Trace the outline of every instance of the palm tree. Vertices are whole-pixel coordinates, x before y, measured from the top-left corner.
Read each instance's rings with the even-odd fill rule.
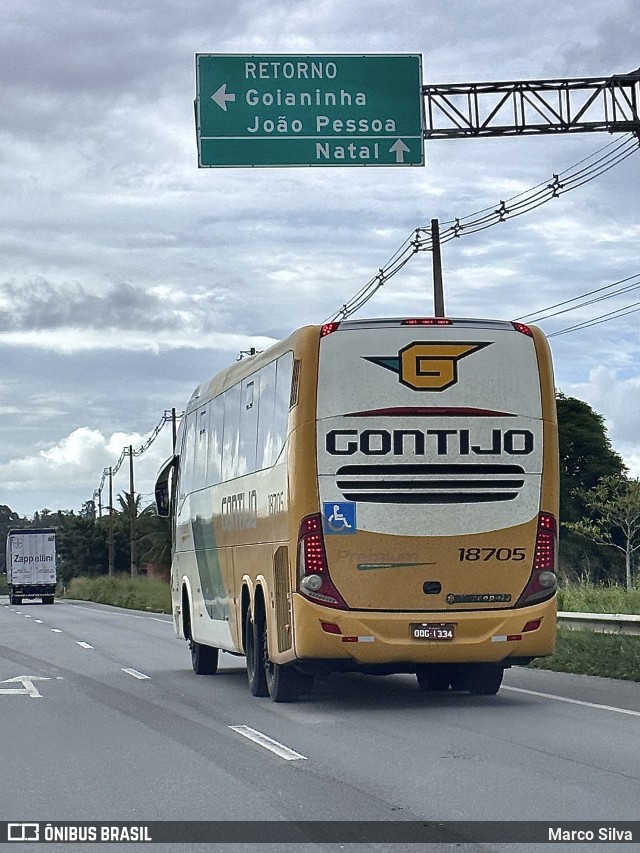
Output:
[[[140,562],[152,564],[158,570],[164,574],[168,574],[171,564],[171,555],[172,549],[170,519],[158,516],[154,505],[150,504],[138,515],[138,533],[137,540],[140,547]]]

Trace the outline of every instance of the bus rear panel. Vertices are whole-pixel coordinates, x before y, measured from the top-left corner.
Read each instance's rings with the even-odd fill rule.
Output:
[[[326,328],[319,347],[316,425],[319,510],[317,525],[322,552],[319,571],[305,564],[304,534],[298,552],[298,594],[294,596],[295,649],[297,657],[334,659],[337,668],[363,667],[444,663],[522,661],[553,652],[556,632],[555,575],[558,502],[557,432],[551,363],[546,342],[539,330],[502,321],[438,320],[351,321]]]

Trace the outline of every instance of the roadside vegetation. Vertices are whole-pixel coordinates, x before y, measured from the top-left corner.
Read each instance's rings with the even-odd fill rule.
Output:
[[[113,577],[105,576],[92,578],[80,577],[73,578],[61,597],[78,600],[89,601],[125,608],[160,613],[171,613],[170,589],[168,583],[161,580],[144,576],[131,577],[123,575]]]
[[[530,666],[540,669],[635,681],[640,681],[640,636],[625,636],[618,634],[608,634],[559,628],[555,655],[550,657],[537,659]]]
[[[627,590],[620,586],[609,586],[585,582],[570,584],[560,589],[558,593],[558,611],[618,614],[640,614],[640,588]]]

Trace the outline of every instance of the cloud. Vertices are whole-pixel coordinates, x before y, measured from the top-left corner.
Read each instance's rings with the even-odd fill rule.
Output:
[[[588,402],[596,412],[605,417],[609,436],[614,448],[624,456],[632,476],[640,476],[640,453],[638,449],[638,423],[640,423],[640,377],[636,375],[625,378],[620,376],[620,371],[601,365],[590,370],[587,382],[566,383],[563,389],[566,393]]]
[[[78,507],[91,494],[104,466],[114,462],[108,437],[122,433],[145,436],[167,407],[183,407],[194,386],[252,346],[262,349],[294,328],[330,317],[374,276],[417,227],[437,217],[442,224],[500,203],[577,163],[610,140],[593,134],[429,142],[425,168],[198,169],[194,126],[195,53],[421,53],[424,82],[472,82],[608,74],[638,67],[639,20],[630,1],[527,0],[509,5],[497,0],[473,0],[461,5],[380,0],[215,0],[89,3],[67,0],[53,4],[5,0],[0,38],[0,109],[4,118],[0,134],[0,412],[0,503],[8,487],[19,512],[33,511],[43,504]],[[638,153],[603,176],[521,217],[443,245],[446,309],[457,316],[518,317],[637,272],[640,201],[637,193]],[[636,392],[630,383],[640,374],[637,318],[552,338],[557,382],[565,390],[572,386],[606,403],[591,375],[604,365],[611,372],[611,399]],[[431,253],[420,252],[366,304],[357,316],[428,315],[433,311]],[[612,437],[634,459],[639,443],[623,426],[621,402],[607,410],[616,421]],[[551,333],[594,315],[586,309],[540,322]]]
[[[103,484],[101,501],[103,506],[108,506],[108,468],[121,464],[113,479],[114,496],[129,489],[129,457],[123,460],[123,449],[134,446],[134,489],[145,496],[145,504],[152,502],[155,475],[162,461],[170,455],[170,430],[161,433],[156,443],[137,459],[135,454],[147,440],[144,436],[119,432],[106,436],[98,430],[79,427],[56,443],[33,454],[10,460],[0,465],[0,477],[4,494],[3,500],[13,506],[20,506],[20,494],[26,492],[39,497],[41,501],[33,508],[68,509],[78,510],[85,501],[93,499],[95,491]]]

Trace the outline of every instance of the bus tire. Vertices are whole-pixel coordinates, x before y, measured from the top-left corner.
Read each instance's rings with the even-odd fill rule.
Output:
[[[472,695],[494,695],[498,693],[503,679],[504,669],[501,665],[487,664],[474,664],[469,667],[465,679],[466,687]]]
[[[45,595],[47,596],[42,596],[42,604],[49,605],[54,603],[54,596],[52,595]]]
[[[264,647],[265,651],[264,668],[266,684],[272,701],[279,703],[296,702],[302,694],[310,691],[313,683],[313,676],[302,672],[290,664],[283,665],[271,662],[268,656],[268,647],[266,621],[265,619],[264,638]]]
[[[450,672],[448,667],[441,665],[434,664],[421,666],[416,672],[419,689],[426,692],[440,692],[447,691],[450,685]]]
[[[245,651],[247,666],[247,674],[250,691],[255,697],[265,697],[269,695],[265,674],[264,630],[262,623],[264,619],[258,612],[256,615],[257,623],[252,619],[250,606],[245,615]]]
[[[312,689],[313,676],[301,672],[292,665],[284,665],[268,662],[266,666],[266,680],[272,702],[281,703],[296,702],[303,693],[307,693]]]
[[[215,648],[198,643],[191,639],[189,643],[191,653],[192,667],[195,674],[202,675],[211,675],[217,673],[219,650]]]

